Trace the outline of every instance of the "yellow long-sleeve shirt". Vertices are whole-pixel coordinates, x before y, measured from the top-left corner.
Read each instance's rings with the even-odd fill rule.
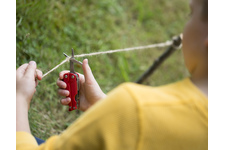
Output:
[[[39,149],[50,150],[98,150],[102,149],[107,150],[147,150],[151,149],[156,150],[183,150],[208,149],[208,100],[191,82],[188,78],[187,79],[168,85],[156,87],[145,86],[132,83],[125,83],[110,92],[107,97],[94,105],[79,118],[60,135],[51,137],[43,144],[38,146],[34,138],[31,134],[24,132],[17,132],[16,140],[17,150]]]

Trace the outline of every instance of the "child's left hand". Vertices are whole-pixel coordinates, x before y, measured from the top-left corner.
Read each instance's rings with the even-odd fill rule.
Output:
[[[28,108],[29,109],[31,99],[32,99],[34,92],[35,94],[37,84],[38,84],[37,80],[41,80],[42,78],[42,73],[40,70],[36,69],[36,64],[34,61],[30,61],[29,64],[24,64],[19,67],[16,71],[16,93],[17,105],[23,106]]]

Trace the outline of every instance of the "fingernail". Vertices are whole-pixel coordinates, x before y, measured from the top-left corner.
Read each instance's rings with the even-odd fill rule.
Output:
[[[83,60],[87,62],[88,65],[88,59],[86,58]]]
[[[69,91],[65,91],[67,96],[69,96]]]
[[[31,61],[30,60],[29,65],[36,65],[36,62],[35,61]]]

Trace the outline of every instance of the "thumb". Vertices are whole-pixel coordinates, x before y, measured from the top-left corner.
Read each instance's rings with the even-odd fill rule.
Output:
[[[33,77],[31,76],[35,77],[36,75],[36,62],[34,61],[30,61],[26,70],[25,75],[25,76],[29,77]]]
[[[24,64],[20,66],[16,71],[16,76],[19,78],[23,77],[27,68],[28,64]]]
[[[82,66],[85,79],[85,82],[88,84],[92,84],[96,82],[96,81],[92,73],[91,69],[88,64],[88,59],[84,59],[83,64]]]

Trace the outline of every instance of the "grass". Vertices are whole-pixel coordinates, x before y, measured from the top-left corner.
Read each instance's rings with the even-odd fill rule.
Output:
[[[106,0],[102,1],[96,0],[76,1],[42,0],[36,1],[26,0],[20,1],[16,0],[17,7],[16,14],[16,49],[16,67],[33,60],[37,62],[39,68],[45,73],[51,69],[64,59],[63,52],[70,54],[71,48],[75,48],[75,54],[78,54],[137,46],[163,42],[170,39],[175,35],[180,34],[187,19],[188,9],[188,1],[184,0],[173,0],[169,1],[161,0],[141,0],[143,1],[129,0],[120,1],[118,0]],[[29,112],[29,116],[32,133],[39,138],[46,139],[52,135],[61,133],[65,129],[77,118],[74,112],[67,112],[68,108],[59,103],[60,98],[57,94],[57,89],[56,82],[59,72],[69,68],[69,63],[63,65],[43,79],[38,85],[37,90],[32,100]],[[123,82],[133,82],[140,76],[165,49],[164,47],[159,49],[151,49],[126,53],[126,52],[97,56],[88,57],[90,66],[96,79],[104,92],[106,93]],[[183,63],[182,52],[178,50],[167,60],[157,70],[144,84],[150,84],[153,86],[161,85],[182,79],[188,75]],[[75,68],[76,71],[82,73],[82,68]],[[84,58],[78,58],[81,62]]]

